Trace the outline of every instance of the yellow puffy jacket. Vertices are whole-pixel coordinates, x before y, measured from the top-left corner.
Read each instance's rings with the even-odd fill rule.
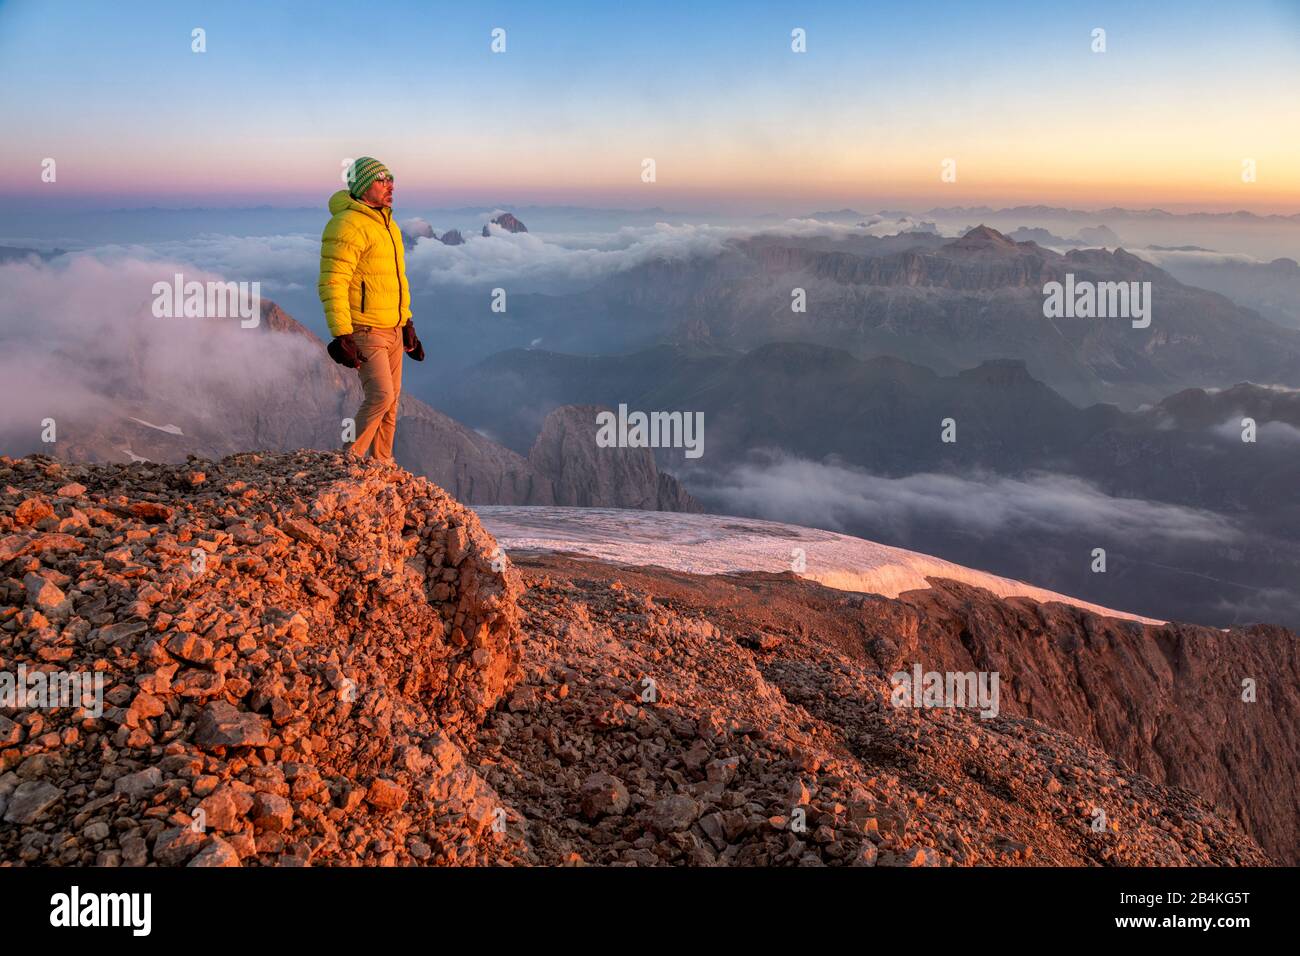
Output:
[[[388,328],[403,325],[412,315],[404,264],[404,250],[400,229],[392,220],[391,209],[376,209],[352,198],[347,190],[340,190],[329,199],[329,207],[332,217],[323,231],[318,289],[331,335],[338,336],[352,332],[354,325]]]

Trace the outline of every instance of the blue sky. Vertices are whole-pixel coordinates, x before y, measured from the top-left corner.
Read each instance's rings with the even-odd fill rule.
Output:
[[[12,198],[111,204],[307,204],[337,181],[342,160],[365,152],[393,166],[401,192],[424,203],[522,202],[677,206],[715,202],[766,208],[781,204],[1017,202],[1191,206],[1288,211],[1300,210],[1300,11],[1296,2],[1250,0],[1238,3],[721,3],[387,4],[123,3],[0,1],[0,70],[6,138],[0,149],[0,193]],[[1256,189],[1242,190],[1238,169],[1246,156],[1260,164]],[[951,156],[959,166],[958,182],[939,185],[938,163]],[[58,162],[58,185],[39,182],[40,161],[49,156]],[[807,30],[808,53],[791,53],[790,30]],[[640,182],[640,162],[649,156],[657,163],[656,183]],[[1106,54],[1089,50],[1092,28],[1107,29]],[[507,30],[507,52],[490,53],[490,32]],[[207,31],[207,53],[190,51],[192,28]]]

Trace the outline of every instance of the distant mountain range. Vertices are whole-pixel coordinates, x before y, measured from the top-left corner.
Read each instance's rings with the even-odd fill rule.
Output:
[[[528,349],[501,353],[447,383],[436,404],[512,447],[523,447],[535,430],[533,418],[563,405],[583,403],[703,412],[708,429],[707,460],[712,463],[738,461],[754,448],[774,448],[816,460],[832,454],[839,461],[894,478],[920,471],[986,471],[1010,476],[1051,470],[1085,477],[1111,492],[1213,510],[1261,511],[1300,530],[1300,503],[1278,498],[1284,487],[1300,481],[1300,464],[1289,431],[1300,437],[1300,391],[1242,383],[1224,390],[1188,389],[1140,411],[1126,412],[1106,403],[1079,408],[1030,375],[1021,360],[993,360],[946,378],[920,366],[889,357],[861,360],[844,351],[800,343],[772,343],[745,353],[667,346],[624,356],[586,357]],[[1242,450],[1239,419],[1250,416],[1260,428],[1277,427],[1276,438]],[[938,440],[940,421],[950,416],[957,422],[959,440],[948,445]]]
[[[1245,380],[1300,384],[1300,334],[1280,328],[1217,294],[1181,284],[1169,274],[1120,249],[1072,250],[1062,255],[1032,243],[1018,243],[985,226],[952,241],[918,237],[913,248],[896,250],[863,239],[835,251],[793,239],[748,240],[736,242],[732,253],[683,267],[676,283],[655,282],[661,267],[648,266],[622,278],[623,288],[645,288],[635,305],[653,309],[646,296],[657,295],[660,311],[679,317],[676,339],[744,348],[775,340],[798,340],[848,349],[858,356],[893,355],[948,373],[988,359],[1023,358],[1032,374],[1074,402],[1111,401],[1130,405],[1153,400],[1182,387],[1226,385]],[[1150,328],[1135,328],[1123,318],[1045,319],[1043,286],[1072,277],[1079,282],[1151,282],[1152,318]],[[794,312],[790,301],[795,287],[806,291],[807,312]]]
[[[1185,389],[1145,409],[1127,412],[1106,403],[1080,408],[1032,376],[1020,360],[991,360],[948,377],[891,356],[862,360],[843,350],[804,343],[769,343],[747,352],[687,345],[665,346],[627,355],[595,357],[530,350],[505,351],[446,381],[434,404],[515,449],[527,448],[540,417],[559,406],[582,403],[703,413],[706,451],[699,463],[686,460],[681,451],[663,450],[657,456],[710,509],[808,524],[818,496],[865,498],[863,509],[827,507],[822,526],[929,553],[1151,616],[1211,622],[1266,619],[1300,621],[1300,604],[1292,585],[1300,558],[1300,503],[1290,491],[1300,480],[1300,392],[1245,383],[1223,390]],[[973,516],[968,526],[942,514],[908,513],[911,475],[959,475],[971,490],[991,487],[1035,496],[1039,483],[1067,477],[1091,489],[1055,488],[1047,506],[1073,509],[1041,527],[987,529]],[[1145,502],[1172,522],[1166,529],[1114,528],[1097,510],[1121,510]],[[811,463],[803,497],[773,498],[767,475],[782,474],[787,459]],[[1091,574],[1086,555],[1100,544],[1120,563],[1120,575]],[[1242,442],[1242,418],[1256,422],[1256,442]],[[957,441],[941,442],[941,421],[955,421]],[[871,510],[870,500],[883,494],[900,495],[896,503]],[[1219,523],[1224,529],[1221,542],[1194,540]],[[738,489],[739,474],[768,492]],[[848,487],[814,487],[822,478]],[[1189,589],[1189,574],[1203,579]]]
[[[1075,238],[1067,238],[1055,235],[1048,230],[1040,227],[1021,227],[1006,234],[1009,238],[1017,242],[1033,242],[1043,246],[1091,247],[1116,248],[1122,244],[1119,236],[1106,225],[1082,227]]]
[[[446,245],[462,245],[465,241],[462,231],[454,228],[445,231],[441,236],[437,235],[429,223],[420,218],[405,220],[400,225],[404,247],[409,251],[414,248],[420,238],[434,239]],[[506,212],[492,218],[482,226],[481,233],[482,238],[490,238],[491,234],[489,226],[493,224],[510,233],[528,232],[527,227],[511,213]]]
[[[1113,207],[1095,210],[1084,210],[1038,205],[1012,207],[966,206],[937,207],[924,211],[921,215],[955,218],[968,217],[1019,216],[1041,218],[1085,219],[1092,220],[1110,218],[1162,220],[1185,219],[1192,221],[1232,221],[1289,222],[1300,223],[1300,214],[1258,214],[1243,210],[1225,213],[1203,212],[1176,213],[1156,208],[1143,210]],[[828,220],[869,215],[848,208],[836,211],[808,213],[809,217]],[[905,216],[913,213],[890,210],[879,213],[888,216]]]
[[[64,254],[66,250],[56,248],[49,251],[40,251],[28,248],[20,247],[0,246],[0,263],[20,261],[30,259],[37,261],[45,261]]]
[[[1183,283],[1216,292],[1276,323],[1290,329],[1300,329],[1300,266],[1294,258],[1280,257],[1268,262],[1237,261],[1230,257],[1209,255],[1160,256],[1160,266]],[[1207,250],[1185,249],[1164,250],[1152,247],[1156,252],[1203,252]]]
[[[848,350],[861,358],[889,354],[948,374],[1003,357],[1024,360],[1030,374],[1077,404],[1107,401],[1133,408],[1184,388],[1226,386],[1245,381],[1300,385],[1300,333],[1280,326],[1216,293],[1182,284],[1169,273],[1121,249],[1074,249],[1062,254],[1030,242],[1015,242],[994,229],[979,226],[955,241],[920,232],[897,236],[807,237],[768,235],[727,241],[719,254],[655,259],[624,270],[581,292],[551,295],[520,293],[511,296],[509,311],[484,320],[481,294],[450,291],[439,299],[444,307],[431,320],[448,366],[471,364],[497,351],[534,343],[559,352],[606,354],[633,351],[665,342],[747,350],[771,341],[800,341]],[[1151,326],[1136,329],[1127,318],[1044,318],[1044,285],[1071,277],[1080,282],[1151,283]],[[806,312],[793,309],[796,289],[805,290]]]

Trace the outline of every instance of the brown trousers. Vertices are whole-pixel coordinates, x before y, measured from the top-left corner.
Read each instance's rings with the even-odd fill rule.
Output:
[[[404,354],[401,327],[379,328],[356,324],[353,331],[353,338],[364,361],[358,371],[364,394],[364,400],[356,416],[356,439],[344,450],[363,458],[368,450],[374,458],[392,459]]]

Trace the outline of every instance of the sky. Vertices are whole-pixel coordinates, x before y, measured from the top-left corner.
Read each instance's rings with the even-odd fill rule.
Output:
[[[318,206],[340,183],[345,160],[368,154],[386,162],[397,177],[395,206],[548,204],[780,213],[989,204],[1300,212],[1300,0],[1093,2],[675,2],[640,5],[594,3],[298,3],[0,0],[0,201],[30,207]],[[791,31],[805,30],[807,52],[792,52]],[[206,52],[192,51],[194,28],[205,30]],[[1095,28],[1105,29],[1106,52],[1093,52]],[[55,160],[55,182],[42,182],[44,160]],[[504,30],[505,52],[491,50],[495,29]],[[1254,160],[1255,182],[1242,182],[1246,159]],[[656,164],[653,183],[641,177],[647,157]]]

